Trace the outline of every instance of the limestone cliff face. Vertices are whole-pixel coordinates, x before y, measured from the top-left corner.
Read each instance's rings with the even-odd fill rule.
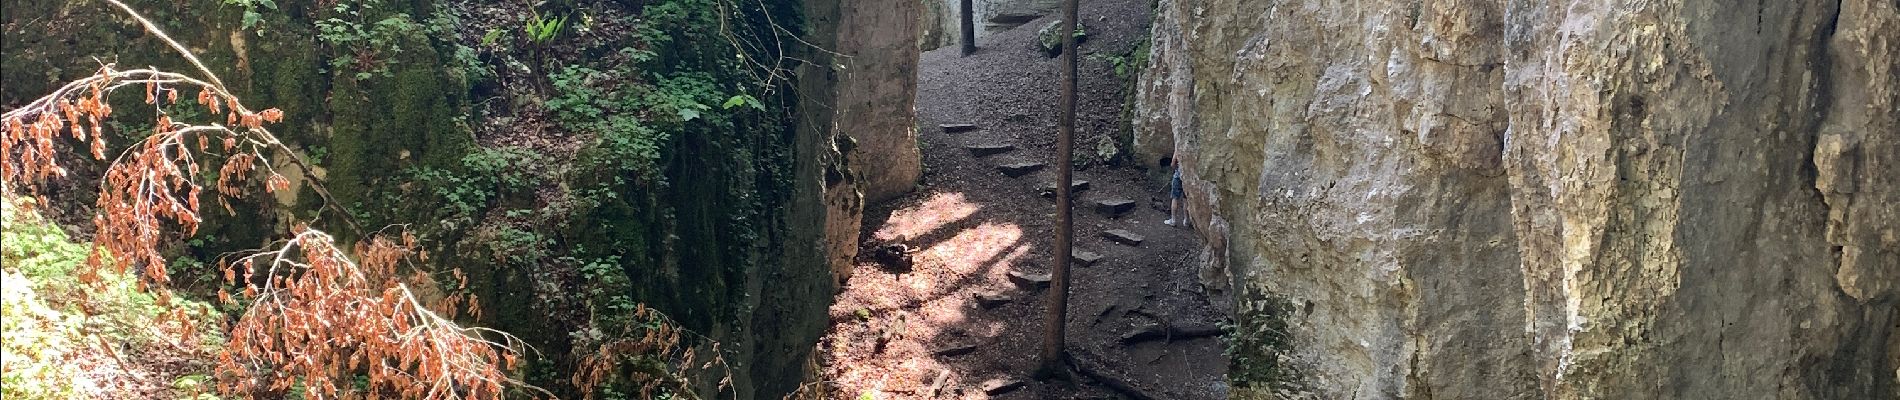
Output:
[[[1152,61],[1139,88],[1136,150],[1147,160],[1180,149],[1195,226],[1209,239],[1211,270],[1234,278],[1213,284],[1288,300],[1293,371],[1321,398],[1893,398],[1900,387],[1900,187],[1899,4],[1872,0],[1769,2],[1741,5],[1701,1],[1377,1],[1348,5],[1288,1],[1162,0],[1155,28]]]
[[[837,78],[837,101],[832,130],[853,140],[848,153],[850,163],[864,181],[864,196],[869,203],[877,203],[897,197],[914,189],[922,174],[921,155],[916,136],[915,97],[917,90],[917,67],[921,53],[917,41],[922,3],[899,1],[884,6],[870,7],[847,5],[840,7],[837,46],[833,48],[840,56],[832,60]]]
[[[864,206],[894,198],[913,190],[922,174],[921,156],[916,137],[915,99],[920,52],[917,40],[925,4],[901,1],[879,7],[858,7],[835,0],[814,0],[805,2],[805,14],[813,28],[804,39],[816,46],[801,57],[813,62],[802,65],[798,71],[801,98],[800,153],[812,156],[799,160],[799,176],[822,177],[821,186],[798,188],[823,198],[824,255],[835,282],[842,283],[850,274],[858,247]]]

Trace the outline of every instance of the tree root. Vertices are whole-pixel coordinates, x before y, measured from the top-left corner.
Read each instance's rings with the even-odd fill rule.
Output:
[[[1129,381],[1109,372],[1106,364],[1088,360],[1077,352],[1066,352],[1068,362],[1074,371],[1126,397],[1138,400],[1157,400],[1163,398],[1149,393],[1139,388]]]

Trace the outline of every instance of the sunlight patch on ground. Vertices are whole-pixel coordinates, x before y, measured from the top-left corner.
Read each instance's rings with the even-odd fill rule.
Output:
[[[863,261],[830,311],[835,322],[826,339],[829,375],[846,398],[869,392],[902,397],[919,395],[941,371],[953,371],[951,380],[968,384],[979,377],[960,376],[972,366],[955,366],[933,353],[947,346],[982,343],[1003,333],[1008,324],[1003,321],[977,319],[972,314],[980,312],[972,293],[984,290],[997,290],[1023,296],[1011,288],[1006,272],[1023,264],[1034,250],[1022,227],[1010,221],[986,221],[978,212],[984,207],[968,202],[962,193],[940,193],[894,211],[872,236],[877,244],[900,240],[914,248],[912,270],[905,272],[893,271],[875,261]],[[957,397],[944,392],[945,399]]]
[[[884,226],[880,227],[873,235],[876,240],[883,241],[893,240],[900,236],[911,239],[919,238],[944,226],[964,219],[974,214],[981,206],[968,202],[962,193],[938,193],[920,204],[894,211]]]
[[[951,239],[929,246],[915,256],[916,261],[943,268],[948,275],[956,277],[956,281],[946,282],[938,280],[912,280],[913,295],[925,295],[958,289],[943,285],[964,285],[981,282],[980,275],[999,275],[1028,252],[1027,246],[1019,245],[1023,234],[1017,225],[1005,223],[983,223],[975,227],[962,230]]]

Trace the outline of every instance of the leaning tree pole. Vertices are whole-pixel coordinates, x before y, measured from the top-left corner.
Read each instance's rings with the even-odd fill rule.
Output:
[[[960,34],[961,56],[968,56],[976,51],[973,14],[973,0],[961,0],[959,12],[960,16]]]
[[[1078,0],[1064,0],[1062,21],[1058,31],[1062,38],[1062,59],[1059,64],[1060,96],[1059,105],[1061,116],[1059,121],[1056,156],[1054,162],[1057,166],[1057,183],[1056,244],[1052,275],[1052,285],[1048,298],[1043,345],[1040,357],[1041,365],[1037,372],[1038,376],[1050,376],[1062,368],[1065,352],[1065,336],[1073,236],[1072,225],[1073,146],[1076,115],[1076,79],[1078,60],[1074,33],[1078,18]]]

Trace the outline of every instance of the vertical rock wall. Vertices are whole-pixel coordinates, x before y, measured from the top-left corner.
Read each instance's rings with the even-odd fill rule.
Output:
[[[837,283],[849,277],[857,251],[864,205],[894,198],[913,190],[922,174],[921,155],[916,138],[915,98],[917,82],[916,71],[920,53],[917,40],[924,8],[923,3],[901,2],[879,7],[857,7],[834,0],[815,0],[804,3],[809,29],[804,39],[814,46],[802,56],[811,61],[798,68],[801,108],[800,153],[824,157],[801,159],[800,176],[823,176],[821,188],[799,188],[814,191],[823,197],[826,259]]]
[[[916,136],[915,99],[917,88],[917,66],[921,53],[917,41],[923,4],[910,1],[900,1],[876,7],[850,6],[840,7],[837,45],[831,49],[839,54],[830,61],[839,80],[836,86],[837,102],[832,127],[833,131],[854,141],[849,157],[850,163],[863,180],[865,201],[876,204],[912,191],[922,175],[921,155]]]
[[[1900,276],[1900,202],[1895,202],[1900,156],[1894,75],[1900,27],[1894,3],[1869,1],[1759,3],[1751,7],[1688,0],[1679,4],[1622,4],[1605,7],[1573,7],[1525,2],[1510,5],[1512,47],[1538,50],[1512,54],[1506,87],[1512,121],[1507,155],[1522,242],[1535,338],[1545,344],[1539,368],[1551,393],[1575,397],[1686,396],[1710,393],[1787,398],[1870,398],[1896,390],[1887,339],[1895,332],[1896,278]]]
[[[1235,276],[1231,282],[1289,302],[1290,353],[1300,381],[1321,398],[1628,398],[1667,397],[1892,398],[1897,388],[1896,281],[1900,281],[1900,134],[1895,128],[1900,20],[1894,2],[1866,1],[1724,4],[1709,2],[1372,1],[1349,4],[1279,1],[1163,0],[1154,31],[1153,60],[1139,88],[1136,151],[1147,160],[1181,149],[1194,223],[1209,241],[1213,270]]]

